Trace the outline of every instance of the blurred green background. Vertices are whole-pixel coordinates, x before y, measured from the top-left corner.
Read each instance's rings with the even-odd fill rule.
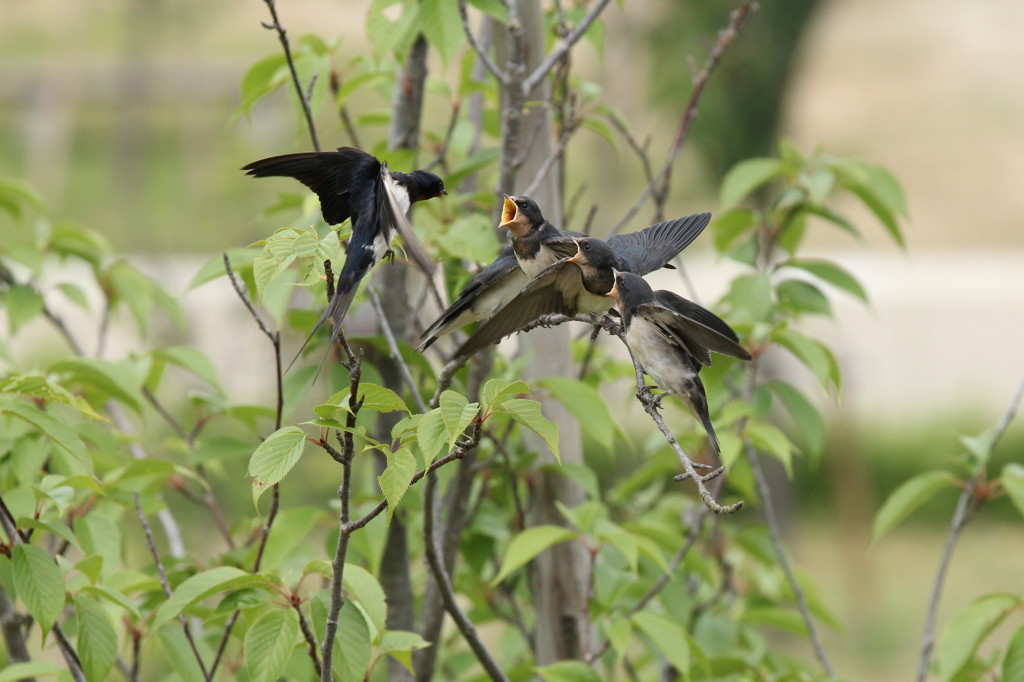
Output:
[[[958,434],[978,432],[995,422],[1024,374],[1020,350],[1024,328],[1024,191],[1024,82],[1018,74],[1024,59],[1024,3],[1008,0],[979,3],[915,0],[767,1],[747,26],[708,87],[691,141],[676,167],[670,213],[715,209],[720,176],[735,160],[770,153],[777,135],[791,137],[805,152],[820,146],[888,166],[904,184],[911,209],[906,251],[898,251],[864,215],[864,244],[828,232],[814,238],[815,249],[841,262],[865,283],[874,305],[865,311],[854,301],[836,301],[837,321],[808,326],[836,349],[847,378],[842,397],[819,396],[830,416],[829,443],[822,462],[804,464],[791,488],[779,476],[795,558],[835,608],[846,629],[826,634],[840,671],[849,679],[907,679],[916,662],[927,599],[955,495],[940,496],[903,526],[869,549],[871,516],[888,493],[916,472],[953,462]],[[247,245],[281,224],[261,216],[282,187],[248,179],[237,169],[253,159],[309,146],[288,96],[278,92],[239,117],[239,82],[251,63],[280,50],[274,35],[260,27],[268,12],[260,0],[108,0],[86,3],[5,1],[0,26],[0,175],[28,180],[41,192],[56,217],[76,220],[106,235],[116,249],[162,262],[181,260],[187,272],[227,248]],[[606,47],[601,55],[584,44],[574,67],[600,85],[656,153],[670,142],[689,91],[691,63],[699,65],[733,4],[630,0],[611,4],[605,17]],[[1006,500],[998,500],[968,529],[952,566],[939,624],[983,591],[1022,591],[1024,530]],[[598,220],[617,221],[644,183],[636,159],[594,134],[582,133],[569,151],[570,194],[580,189],[585,207],[601,198]],[[367,48],[362,29],[369,2],[281,0],[279,14],[293,39],[309,31],[339,43],[348,58]],[[721,292],[728,265],[712,261],[709,246],[698,244],[687,255],[698,291],[709,301]],[[386,126],[365,122],[388,108],[386,92],[351,103],[365,145],[385,137]],[[204,330],[203,303],[193,294],[184,298],[197,324],[185,341],[217,349],[217,333]],[[998,450],[999,461],[1024,459],[1024,428],[1015,423]],[[325,148],[351,143],[327,111],[319,127]],[[429,96],[427,125],[444,125],[446,100]],[[18,239],[13,223],[0,217],[0,239]],[[227,385],[241,392],[247,379],[227,371]],[[187,274],[171,289],[184,293]]]

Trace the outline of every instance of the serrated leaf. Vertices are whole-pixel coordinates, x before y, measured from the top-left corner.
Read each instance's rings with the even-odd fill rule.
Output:
[[[420,22],[423,33],[429,43],[437,49],[442,58],[443,63],[447,65],[451,59],[461,48],[465,40],[457,4],[448,0],[421,0],[420,5]]]
[[[558,462],[561,462],[559,451],[559,434],[557,425],[543,416],[539,402],[527,399],[513,399],[505,402],[499,411],[509,414],[512,418],[533,431],[543,439]]]
[[[741,161],[730,169],[723,180],[720,197],[720,210],[724,212],[732,208],[743,200],[754,190],[780,174],[782,170],[780,161],[773,158],[755,158]]]
[[[534,672],[538,674],[544,682],[601,682],[601,678],[593,668],[581,661],[571,660],[565,660],[534,668]]]
[[[379,632],[384,632],[387,613],[386,596],[377,578],[357,564],[346,564],[343,576],[343,586],[347,594],[361,605],[372,626]]]
[[[39,547],[17,543],[11,551],[12,574],[15,590],[30,614],[40,626],[44,639],[59,615],[64,605],[65,591],[63,575],[51,556]]]
[[[256,574],[250,574],[232,566],[220,566],[192,576],[184,581],[175,589],[170,597],[160,605],[154,617],[151,629],[156,629],[177,616],[193,604],[219,592],[247,587],[259,587],[268,589],[272,586],[264,576]]]
[[[770,339],[788,350],[799,360],[813,372],[823,387],[827,389],[830,383],[838,390],[841,380],[838,364],[830,350],[820,342],[792,329],[778,328],[771,333]]]
[[[300,458],[304,449],[306,436],[303,430],[294,426],[288,426],[276,431],[257,447],[249,462],[248,472],[253,480],[253,499],[255,504],[266,489],[282,480]]]
[[[780,398],[793,420],[800,442],[805,444],[805,453],[811,456],[819,456],[823,450],[825,442],[825,427],[821,415],[811,402],[800,391],[790,384],[780,381],[772,381],[769,385],[773,392]]]
[[[288,74],[286,60],[283,54],[276,53],[258,61],[250,67],[244,76],[241,85],[241,93],[242,101],[239,112],[248,114],[253,104],[285,82]]]
[[[602,394],[592,385],[564,377],[552,377],[545,378],[537,383],[549,391],[578,421],[580,428],[607,449],[611,450],[615,434],[621,432]]]
[[[100,398],[93,403],[100,405],[111,397],[137,413],[141,412],[142,395],[140,382],[132,367],[100,358],[67,358],[56,362],[49,366],[48,371],[62,376],[62,383],[66,385],[79,386],[88,393],[97,393]]]
[[[362,408],[383,412],[403,411],[408,413],[409,409],[404,400],[393,390],[371,383],[360,383],[358,396],[362,401]],[[347,399],[340,404],[347,407]]]
[[[341,682],[358,682],[364,680],[369,667],[371,652],[371,640],[369,627],[361,611],[351,602],[346,601],[339,614],[337,636],[337,646],[333,658],[333,670]]]
[[[56,419],[46,412],[23,403],[14,401],[0,403],[0,413],[7,413],[19,418],[34,426],[44,434],[55,444],[85,466],[89,464],[84,444],[76,433],[62,422]]]
[[[1012,611],[1020,607],[1021,601],[1017,596],[1009,594],[993,594],[984,596],[956,614],[943,630],[936,647],[936,657],[942,680],[952,680],[970,660],[985,637]]]
[[[792,477],[792,450],[789,440],[782,431],[772,425],[756,419],[752,419],[747,422],[744,431],[745,435],[756,449],[777,459],[783,464],[788,476]]]
[[[511,573],[528,562],[553,545],[575,539],[577,534],[572,530],[561,526],[549,525],[539,525],[527,529],[514,536],[509,542],[498,573],[490,584],[497,585]]]
[[[60,537],[68,543],[77,547],[79,546],[79,542],[67,525],[58,520],[39,519],[28,517],[19,517],[17,520],[17,527],[23,529],[41,529],[52,533]]]
[[[879,538],[941,490],[956,484],[957,479],[951,472],[936,470],[922,473],[906,481],[891,494],[876,515],[873,529],[872,542],[876,542]]]
[[[378,478],[378,483],[383,494],[388,503],[389,512],[388,519],[389,523],[411,483],[412,479],[416,472],[416,461],[412,452],[407,448],[401,448],[388,456],[388,462],[385,469]]]
[[[412,662],[412,651],[428,647],[430,643],[425,640],[417,633],[405,631],[390,631],[384,633],[378,646],[382,652],[386,653],[403,665],[410,673],[414,673]]]
[[[868,297],[860,282],[852,275],[836,263],[822,259],[791,258],[779,264],[779,267],[792,267],[801,269],[851,294],[867,303]]]
[[[423,466],[428,468],[430,465],[445,446],[447,439],[447,434],[440,408],[435,408],[421,417],[417,426],[417,441],[424,459]]]
[[[76,613],[78,620],[78,631],[77,648],[84,671],[88,680],[104,680],[116,661],[118,644],[117,634],[109,616],[99,603],[90,597],[80,593],[74,599]]]
[[[481,402],[485,407],[485,411],[489,412],[493,410],[506,400],[513,397],[529,393],[529,386],[522,380],[510,381],[499,378],[488,379],[481,392]]]
[[[21,326],[39,316],[44,308],[43,299],[33,286],[22,284],[14,284],[9,286],[3,294],[2,299],[7,310],[7,314],[10,330],[13,335]]]
[[[66,667],[43,661],[30,661],[32,662],[16,663],[7,665],[0,673],[0,682],[17,682],[29,678],[43,676],[55,676],[67,671]],[[3,204],[2,197],[0,197],[0,208]]]
[[[666,659],[670,664],[682,673],[688,671],[690,664],[690,647],[684,630],[677,622],[659,614],[649,611],[640,611],[631,617],[632,622],[651,640],[655,647]]]
[[[262,615],[246,632],[243,647],[245,660],[249,673],[249,679],[255,682],[274,682],[283,671],[294,648],[299,634],[299,624],[295,613],[292,609],[272,608]]]
[[[1024,626],[1020,626],[1010,639],[1002,665],[1002,673],[1001,678],[1003,682],[1020,682],[1024,681]]]
[[[448,436],[448,450],[453,449],[456,441],[463,433],[467,427],[471,424],[479,409],[479,404],[475,402],[469,404],[466,397],[454,391],[446,390],[441,394],[439,402],[442,419]]]
[[[120,591],[111,587],[104,585],[88,585],[82,588],[81,592],[94,594],[107,600],[123,608],[136,618],[140,618],[140,613],[134,603],[124,594]],[[81,571],[83,562],[79,562],[76,568]],[[97,556],[94,558],[102,560],[102,557]]]
[[[1000,477],[1000,481],[1003,488],[1020,514],[1024,517],[1024,465],[1013,462],[1009,462],[1003,468]]]

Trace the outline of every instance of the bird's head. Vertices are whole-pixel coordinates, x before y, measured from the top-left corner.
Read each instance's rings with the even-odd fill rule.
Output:
[[[440,177],[431,172],[423,170],[417,170],[410,174],[416,178],[419,190],[416,200],[420,201],[447,195],[443,181]]]
[[[573,238],[573,240],[577,247],[577,253],[573,256],[569,260],[583,267],[589,267],[597,269],[609,269],[614,268],[616,261],[616,256],[614,251],[605,241],[589,237]]]
[[[499,227],[507,228],[513,237],[525,237],[543,223],[544,219],[536,202],[528,197],[505,195],[501,219]]]

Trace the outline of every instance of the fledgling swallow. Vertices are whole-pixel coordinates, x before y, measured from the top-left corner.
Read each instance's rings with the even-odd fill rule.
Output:
[[[446,194],[442,178],[423,169],[409,173],[389,172],[387,165],[369,153],[352,147],[342,147],[334,152],[308,152],[280,155],[256,161],[243,167],[253,177],[285,176],[297,179],[318,195],[324,221],[333,226],[351,218],[352,228],[346,259],[338,278],[335,295],[296,355],[296,360],[312,337],[328,318],[332,324],[331,346],[339,336],[342,323],[353,300],[361,280],[380,259],[391,254],[390,245],[396,233],[402,236],[407,250],[421,269],[430,277],[435,266],[417,240],[406,215],[411,204]]]
[[[626,343],[646,373],[666,392],[678,396],[704,428],[716,452],[721,451],[710,417],[705,390],[698,374],[702,366],[711,366],[711,351],[743,360],[751,360],[751,355],[739,343],[737,335],[725,322],[703,307],[672,292],[664,290],[654,291],[644,279],[632,273],[615,270],[614,284],[608,295],[614,299],[623,322]]]
[[[559,314],[571,317],[581,314],[595,316],[603,314],[613,307],[614,303],[607,295],[614,285],[613,269],[643,275],[662,267],[697,237],[710,221],[710,213],[701,213],[654,225],[637,232],[615,235],[606,241],[590,237],[575,239],[576,254],[552,264],[527,283],[515,297],[478,328],[457,351],[456,355],[469,354],[499,341],[505,336],[522,329],[546,315]]]

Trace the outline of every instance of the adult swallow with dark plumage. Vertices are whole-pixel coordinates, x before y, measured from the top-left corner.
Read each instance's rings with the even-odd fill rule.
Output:
[[[575,255],[556,262],[531,279],[516,296],[477,329],[457,351],[456,355],[469,354],[499,341],[505,336],[522,329],[546,315],[558,314],[573,317],[581,314],[594,316],[606,313],[615,304],[607,296],[614,283],[613,269],[643,275],[663,267],[701,233],[710,220],[710,213],[701,213],[654,225],[637,232],[611,236],[607,241],[589,237],[574,239]]]
[[[357,291],[360,281],[381,258],[391,254],[390,244],[396,233],[403,237],[405,248],[424,272],[431,276],[434,265],[416,240],[406,214],[412,203],[447,194],[441,178],[426,170],[416,170],[411,173],[389,172],[387,165],[369,153],[352,147],[342,147],[334,152],[308,152],[280,155],[253,162],[243,168],[252,176],[283,176],[296,178],[319,196],[323,218],[331,226],[351,218],[352,228],[345,262],[339,275],[335,295],[300,349],[299,355],[328,317],[332,323],[331,346],[340,333],[341,325]]]
[[[430,346],[436,339],[472,322],[486,318],[509,302],[529,280],[549,265],[564,257],[570,256],[575,250],[572,238],[585,236],[581,233],[559,230],[545,219],[535,201],[529,197],[505,195],[499,228],[508,229],[512,245],[505,248],[494,261],[478,273],[459,293],[455,300],[422,334],[423,341],[418,348],[421,352]]]
[[[750,360],[751,356],[740,344],[734,331],[716,315],[697,304],[666,290],[654,291],[644,279],[632,273],[615,270],[614,284],[609,293],[617,305],[625,330],[626,343],[641,366],[660,388],[679,397],[703,426],[716,452],[720,451],[718,440],[711,422],[705,390],[699,376],[700,368],[711,364],[710,351],[744,360]]]

